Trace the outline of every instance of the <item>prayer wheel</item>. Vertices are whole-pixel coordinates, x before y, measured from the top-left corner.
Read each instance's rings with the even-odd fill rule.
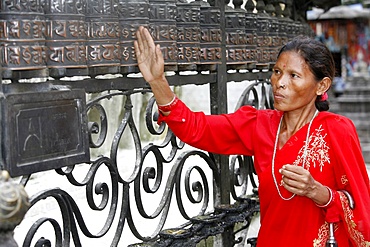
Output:
[[[278,26],[278,35],[280,38],[281,45],[280,46],[277,50],[279,51],[281,47],[287,43],[288,41],[287,27],[286,26],[285,19],[281,14],[279,11],[277,14],[279,28]],[[279,4],[278,7],[275,7],[276,9],[281,6]]]
[[[279,36],[279,21],[277,17],[276,16],[275,8],[272,4],[272,0],[269,0],[267,5],[265,9],[269,15],[270,18],[270,22],[268,27],[269,39],[270,39],[268,48],[267,48],[269,56],[269,66],[271,69],[274,65],[277,58],[277,47],[281,46],[281,39]]]
[[[246,12],[245,12],[246,34],[246,58],[247,68],[250,69],[255,69],[257,61],[256,62],[257,56],[256,58],[257,40],[257,18],[255,13],[253,13],[253,12],[255,8],[254,3],[252,0],[248,0],[245,5]]]
[[[280,30],[280,34],[281,32],[284,36],[283,37],[283,44],[285,44],[290,41],[291,36],[290,34],[291,30],[291,26],[290,22],[293,21],[285,16],[280,19],[281,26],[279,30]]]
[[[42,7],[42,0],[17,1],[15,0],[0,0],[0,49],[2,73],[2,78],[14,80],[26,78],[42,78],[48,76],[48,71],[45,62],[45,35],[46,25]]]
[[[257,5],[256,7],[258,12],[257,15],[257,47],[256,51],[257,55],[257,62],[256,67],[260,70],[269,69],[270,63],[270,57],[269,50],[271,39],[270,41],[269,32],[269,27],[271,19],[267,13],[266,13],[264,8],[265,8],[264,2],[260,0],[257,1]]]
[[[197,1],[190,2],[190,3],[182,1],[177,1],[176,5],[177,9],[176,21],[177,33],[177,58],[178,70],[181,71],[188,70],[193,71],[197,70],[197,66],[200,61],[200,3]]]
[[[282,4],[286,3],[285,2],[284,0],[276,0],[278,1],[274,1],[275,11],[275,15],[277,19],[278,23],[278,36],[280,40],[280,46],[279,44],[277,48],[276,46],[277,53],[279,52],[282,46],[288,42],[287,34],[286,29],[285,22],[284,24],[284,19],[282,11]]]
[[[47,22],[48,30],[46,38],[46,56],[47,54],[46,60],[50,76],[55,78],[77,76],[88,76],[87,57],[87,49],[86,45],[87,41],[87,26],[85,22],[86,0],[71,0],[67,1],[63,0],[45,0],[45,14]]]
[[[121,56],[120,65],[120,73],[125,74],[131,73],[135,73],[139,72],[137,65],[134,46],[134,41],[136,38],[136,32],[140,25],[141,26],[148,27],[149,21],[149,12],[148,14],[149,0],[119,0],[119,6],[118,10],[119,14],[119,23],[121,32],[120,37],[120,58]]]
[[[294,22],[290,18],[284,17],[282,20],[282,24],[284,27],[285,32],[286,34],[286,38],[285,43],[286,43],[292,39],[295,36],[294,31]]]
[[[89,70],[89,74],[92,78],[97,75],[114,74],[119,72],[120,62],[120,47],[119,40],[120,30],[118,18],[118,0],[87,0],[86,17],[85,17],[88,28],[87,49],[87,65]]]
[[[291,16],[292,0],[286,0],[285,5],[284,11],[283,12],[284,18],[283,20],[287,36],[287,41],[291,40],[292,38],[296,36],[295,32],[294,21],[290,18]]]
[[[242,1],[233,1],[234,6],[236,6],[235,9],[228,6],[226,6],[225,13],[225,20],[226,42],[226,61],[228,69],[245,69],[247,68],[246,64],[247,56],[246,42],[247,38],[246,37],[245,10],[241,9]]]
[[[150,9],[149,10],[149,29],[152,36],[156,44],[160,44],[162,52],[164,57],[165,69],[167,71],[177,71],[177,38],[176,15],[176,0],[149,0]]]
[[[200,40],[200,63],[198,66],[198,71],[216,71],[217,67],[217,64],[221,64],[221,42],[222,38],[220,26],[220,8],[211,5],[203,1],[199,0],[200,4],[200,27],[201,31]]]

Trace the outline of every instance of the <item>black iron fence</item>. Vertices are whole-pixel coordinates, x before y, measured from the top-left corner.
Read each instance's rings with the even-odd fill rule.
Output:
[[[238,106],[251,104],[258,108],[272,108],[269,86],[270,67],[275,63],[278,50],[289,39],[298,34],[312,35],[308,25],[297,20],[305,17],[296,15],[295,4],[290,1],[225,1],[122,0],[0,0],[0,48],[2,71],[1,100],[1,168],[3,172],[0,179],[0,241],[0,246],[18,246],[13,237],[14,228],[22,246],[85,246],[85,239],[98,239],[111,236],[104,246],[194,246],[208,240],[215,246],[233,246],[247,241],[239,234],[247,230],[252,218],[258,210],[257,182],[254,177],[253,157],[228,157],[186,147],[164,124],[159,126],[155,123],[158,115],[148,84],[139,75],[133,48],[135,32],[140,25],[145,25],[162,48],[169,81],[176,91],[184,85],[209,85],[210,99],[210,113],[227,113],[227,82],[250,81],[249,85],[241,95]],[[54,202],[58,208],[58,216],[44,216],[42,211],[26,231],[22,227],[24,214],[48,200]],[[141,218],[156,222],[153,230],[148,233],[141,233],[147,226],[134,220],[134,209]],[[85,206],[69,191],[61,187],[63,182],[84,191],[83,199]],[[172,216],[172,206],[181,215],[177,225],[166,228],[166,223]],[[41,182],[53,171],[62,179],[53,185]],[[39,179],[39,190],[26,194],[28,184]],[[126,228],[137,239],[127,244]],[[119,153],[123,150],[129,150],[131,159]],[[198,206],[196,210],[190,210],[186,203]],[[95,233],[90,227],[102,224]],[[153,195],[158,200],[148,201]],[[109,107],[103,102],[112,102]]]

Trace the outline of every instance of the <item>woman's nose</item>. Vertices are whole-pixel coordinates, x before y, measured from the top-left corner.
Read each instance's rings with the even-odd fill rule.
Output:
[[[277,88],[275,89],[283,88],[281,89],[285,89],[286,87],[286,80],[285,80],[283,75],[279,75],[281,76],[275,76],[273,81],[273,78],[271,81],[273,82],[274,81],[273,85]]]

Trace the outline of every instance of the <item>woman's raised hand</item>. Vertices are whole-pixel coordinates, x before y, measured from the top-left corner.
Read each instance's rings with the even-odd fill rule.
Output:
[[[159,45],[155,45],[154,41],[149,32],[146,28],[140,26],[136,34],[138,39],[134,41],[134,45],[139,68],[145,80],[149,83],[158,105],[165,105],[173,101],[174,97],[174,94],[169,86],[168,82],[165,76],[164,69],[164,61],[162,53]],[[169,113],[165,113],[168,115]]]
[[[159,45],[155,45],[155,44],[148,30],[142,26],[140,26],[136,33],[137,38],[138,39],[134,41],[134,45],[139,68],[145,80],[150,84],[158,80],[163,80],[164,76],[165,78],[164,71],[164,61],[162,53]]]

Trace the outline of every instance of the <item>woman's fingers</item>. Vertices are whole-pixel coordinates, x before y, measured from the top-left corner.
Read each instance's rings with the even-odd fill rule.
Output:
[[[150,51],[154,51],[155,49],[155,44],[153,39],[147,28],[141,27],[140,27],[142,31],[143,35],[143,39],[144,47]]]
[[[309,188],[310,188],[313,181],[313,180],[309,172],[303,168],[298,166],[286,165],[279,171],[282,175],[282,183],[286,189],[294,193],[301,194],[305,194]]]
[[[147,28],[145,28],[142,26],[140,26],[136,33],[137,38],[134,42],[134,46],[137,58],[139,63],[145,61],[146,59],[157,60],[159,56],[162,56],[160,49],[159,50],[159,55],[158,53],[158,45],[156,45],[152,37]]]
[[[154,55],[156,47],[156,46],[152,37],[147,28],[145,28],[142,26],[140,26],[138,30],[138,36],[137,38],[139,46],[139,51],[144,54],[148,55],[150,54]]]
[[[150,33],[146,27],[140,26],[136,33],[136,39],[134,42],[135,53],[139,68],[145,80],[149,83],[155,80],[163,79],[164,73],[164,59],[159,45],[156,45]]]

